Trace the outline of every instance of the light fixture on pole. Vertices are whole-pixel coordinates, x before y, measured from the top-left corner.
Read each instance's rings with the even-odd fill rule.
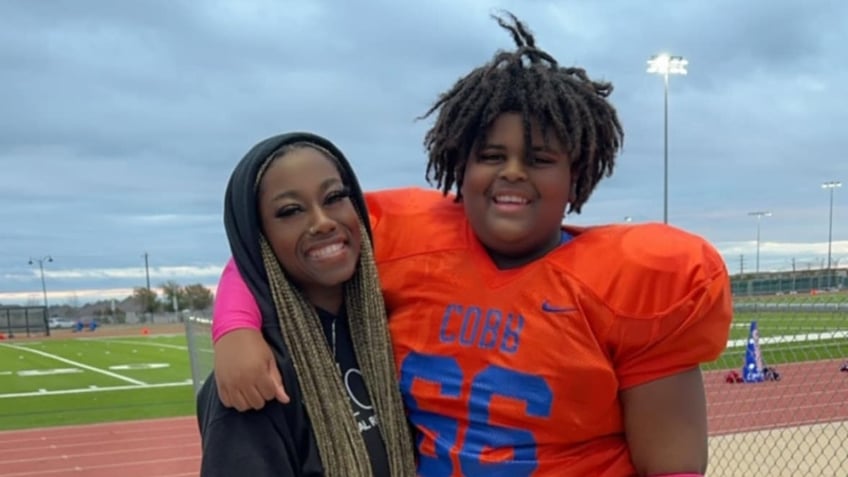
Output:
[[[647,73],[658,74],[662,76],[664,80],[664,186],[663,217],[664,223],[668,224],[668,96],[669,76],[673,74],[686,75],[687,69],[688,61],[681,56],[671,56],[667,54],[659,54],[651,57],[648,61]]]
[[[38,263],[40,271],[40,275],[42,287],[43,295],[43,302],[45,309],[45,313],[48,313],[48,304],[44,271],[44,262],[52,262],[53,260],[51,256],[47,255],[39,259],[30,258],[28,263],[31,265]]]
[[[831,279],[832,253],[832,238],[833,218],[834,196],[834,190],[841,187],[842,183],[839,181],[827,181],[822,184],[823,189],[829,190],[829,215],[828,238],[827,270],[828,272],[828,286],[830,286]]]
[[[753,212],[749,212],[748,216],[755,216],[757,219],[757,225],[756,248],[756,253],[755,272],[759,274],[760,252],[760,225],[762,217],[769,217],[773,214],[767,211],[757,211]]]

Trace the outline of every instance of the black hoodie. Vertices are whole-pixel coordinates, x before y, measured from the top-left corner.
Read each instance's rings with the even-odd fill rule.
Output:
[[[240,412],[224,407],[220,401],[213,373],[205,382],[197,397],[197,412],[202,441],[201,477],[248,476],[254,477],[289,476],[320,476],[324,473],[317,446],[290,355],[283,339],[277,315],[266,276],[259,246],[261,228],[254,184],[260,169],[267,158],[284,145],[299,142],[310,142],[325,148],[337,158],[351,192],[351,199],[370,235],[370,228],[363,194],[351,166],[341,152],[326,139],[309,133],[290,133],[269,138],[254,146],[237,166],[232,175],[226,191],[224,221],[233,257],[241,275],[255,298],[262,315],[262,333],[273,351],[291,402],[286,405],[270,400],[261,411]],[[317,310],[326,334],[333,319],[337,318],[337,355],[357,419],[368,449],[375,477],[390,476],[385,448],[378,429],[374,422],[372,406],[358,369],[346,316],[335,317],[323,310]]]

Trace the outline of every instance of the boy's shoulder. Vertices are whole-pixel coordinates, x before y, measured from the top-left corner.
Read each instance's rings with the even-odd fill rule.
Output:
[[[614,309],[625,314],[650,315],[663,313],[699,289],[707,286],[715,280],[727,280],[726,266],[720,254],[706,239],[695,234],[663,224],[649,223],[634,225],[615,225],[580,228],[574,229],[575,238],[570,245],[572,249],[567,262],[561,265]]]
[[[414,187],[404,187],[371,191],[364,194],[370,215],[378,220],[386,216],[411,216],[425,214],[429,214],[438,209],[455,209],[460,205],[455,200],[455,196],[451,194],[446,195],[437,190]]]

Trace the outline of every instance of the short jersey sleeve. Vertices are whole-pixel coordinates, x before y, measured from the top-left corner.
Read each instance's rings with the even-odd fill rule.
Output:
[[[379,249],[383,241],[397,237],[400,231],[397,227],[406,227],[409,222],[409,218],[422,215],[432,216],[434,205],[445,202],[446,198],[440,191],[411,187],[368,192],[364,194],[369,215],[370,223],[374,238],[375,248]],[[452,200],[452,196],[448,196],[448,201]],[[402,221],[397,219],[403,217]]]
[[[262,322],[260,310],[253,296],[243,279],[232,257],[226,265],[220,278],[216,293],[213,311],[212,328],[212,334],[213,342],[217,342],[220,337],[229,332],[240,328],[260,329]]]
[[[369,222],[372,232],[376,234],[383,216],[383,211],[380,199],[382,194],[374,192],[367,192],[364,194]]]
[[[732,305],[729,279],[725,265],[719,254],[708,243],[687,235],[684,239],[671,238],[664,250],[676,256],[662,258],[664,264],[655,268],[636,265],[634,273],[638,275],[642,267],[642,283],[632,288],[631,307],[620,307],[607,336],[620,386],[624,389],[672,375],[717,359],[726,347],[732,318]]]

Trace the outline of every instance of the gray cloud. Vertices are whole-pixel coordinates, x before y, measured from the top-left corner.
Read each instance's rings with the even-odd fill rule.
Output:
[[[540,44],[565,64],[583,65],[592,76],[615,82],[613,98],[626,129],[625,147],[614,177],[603,183],[576,223],[662,219],[662,80],[645,72],[647,57],[662,50],[688,57],[690,75],[670,78],[670,206],[672,222],[718,242],[750,242],[755,224],[746,212],[765,208],[776,213],[762,230],[770,241],[820,243],[826,239],[827,196],[818,186],[825,179],[848,179],[848,161],[844,157],[845,94],[848,4],[834,0],[806,4],[792,1],[754,1],[568,2],[420,2],[414,5],[393,2],[165,1],[52,1],[0,3],[0,63],[4,79],[0,94],[0,224],[0,275],[30,276],[29,255],[55,254],[55,269],[138,267],[145,249],[162,266],[220,266],[229,254],[221,220],[223,190],[230,172],[245,151],[258,140],[284,130],[311,130],[332,138],[353,161],[366,188],[424,184],[425,156],[420,142],[430,121],[416,121],[442,90],[512,41],[487,15],[501,7],[510,8],[529,23]],[[0,290],[38,290],[38,280],[0,280]],[[834,237],[848,238],[847,209],[837,209]],[[66,279],[65,287],[108,286],[110,282]],[[784,253],[814,254],[774,246],[771,251],[782,264]]]

